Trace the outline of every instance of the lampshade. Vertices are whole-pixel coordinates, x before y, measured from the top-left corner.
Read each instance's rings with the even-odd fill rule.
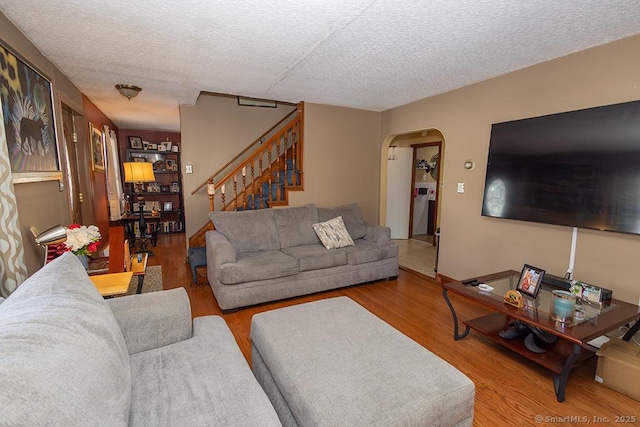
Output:
[[[132,85],[122,84],[116,84],[115,87],[119,92],[122,96],[124,96],[130,100],[132,99],[130,98],[136,97],[141,90],[142,90],[140,87]]]
[[[124,173],[124,177],[125,183],[130,183],[151,182],[155,181],[155,176],[153,171],[153,167],[152,163],[148,162],[123,162]]]

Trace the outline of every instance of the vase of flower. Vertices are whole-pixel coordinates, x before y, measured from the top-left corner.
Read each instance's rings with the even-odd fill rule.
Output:
[[[97,250],[101,236],[99,229],[94,225],[87,226],[76,224],[72,224],[65,228],[67,233],[67,240],[63,243],[67,251],[73,252],[81,262],[85,269],[88,269],[88,256]]]
[[[75,256],[79,259],[83,266],[85,270],[88,270],[88,259],[87,255],[77,255]]]

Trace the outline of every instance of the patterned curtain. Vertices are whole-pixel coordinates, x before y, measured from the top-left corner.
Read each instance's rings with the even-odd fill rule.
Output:
[[[8,152],[3,113],[2,109],[0,109],[0,226],[0,296],[6,297],[18,287],[27,277],[27,271],[24,258],[24,252],[21,233],[18,218],[17,206],[12,179],[11,168]]]

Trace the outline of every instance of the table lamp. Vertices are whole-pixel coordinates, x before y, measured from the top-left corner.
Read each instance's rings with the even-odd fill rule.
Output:
[[[146,227],[144,215],[144,198],[142,194],[142,190],[137,186],[135,184],[141,184],[147,182],[154,182],[155,180],[152,163],[148,162],[123,162],[124,176],[124,182],[134,184],[134,191],[136,193],[140,216],[139,221],[139,226],[141,242],[141,247],[139,252],[147,252],[152,255],[151,251],[147,250],[145,238],[146,234]]]

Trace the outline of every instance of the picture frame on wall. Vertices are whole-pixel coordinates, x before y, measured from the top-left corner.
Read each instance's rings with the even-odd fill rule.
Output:
[[[129,136],[129,138],[130,148],[135,149],[143,149],[143,147],[142,138],[137,136]]]
[[[173,209],[173,203],[170,201],[166,201],[164,202],[163,211],[167,212],[168,211],[172,211]]]
[[[524,264],[516,289],[520,292],[533,298],[536,298],[542,286],[542,281],[544,277],[545,270],[526,264]]]
[[[105,172],[105,148],[103,142],[102,134],[101,130],[91,123],[89,123],[89,133],[91,153],[91,164],[93,172]]]
[[[6,46],[0,42],[0,75],[5,76],[6,81],[5,90],[0,90],[0,101],[3,115],[5,134],[12,174],[12,183],[21,183],[54,180],[62,180],[62,174],[59,159],[59,149],[56,135],[52,86],[50,80]]]

